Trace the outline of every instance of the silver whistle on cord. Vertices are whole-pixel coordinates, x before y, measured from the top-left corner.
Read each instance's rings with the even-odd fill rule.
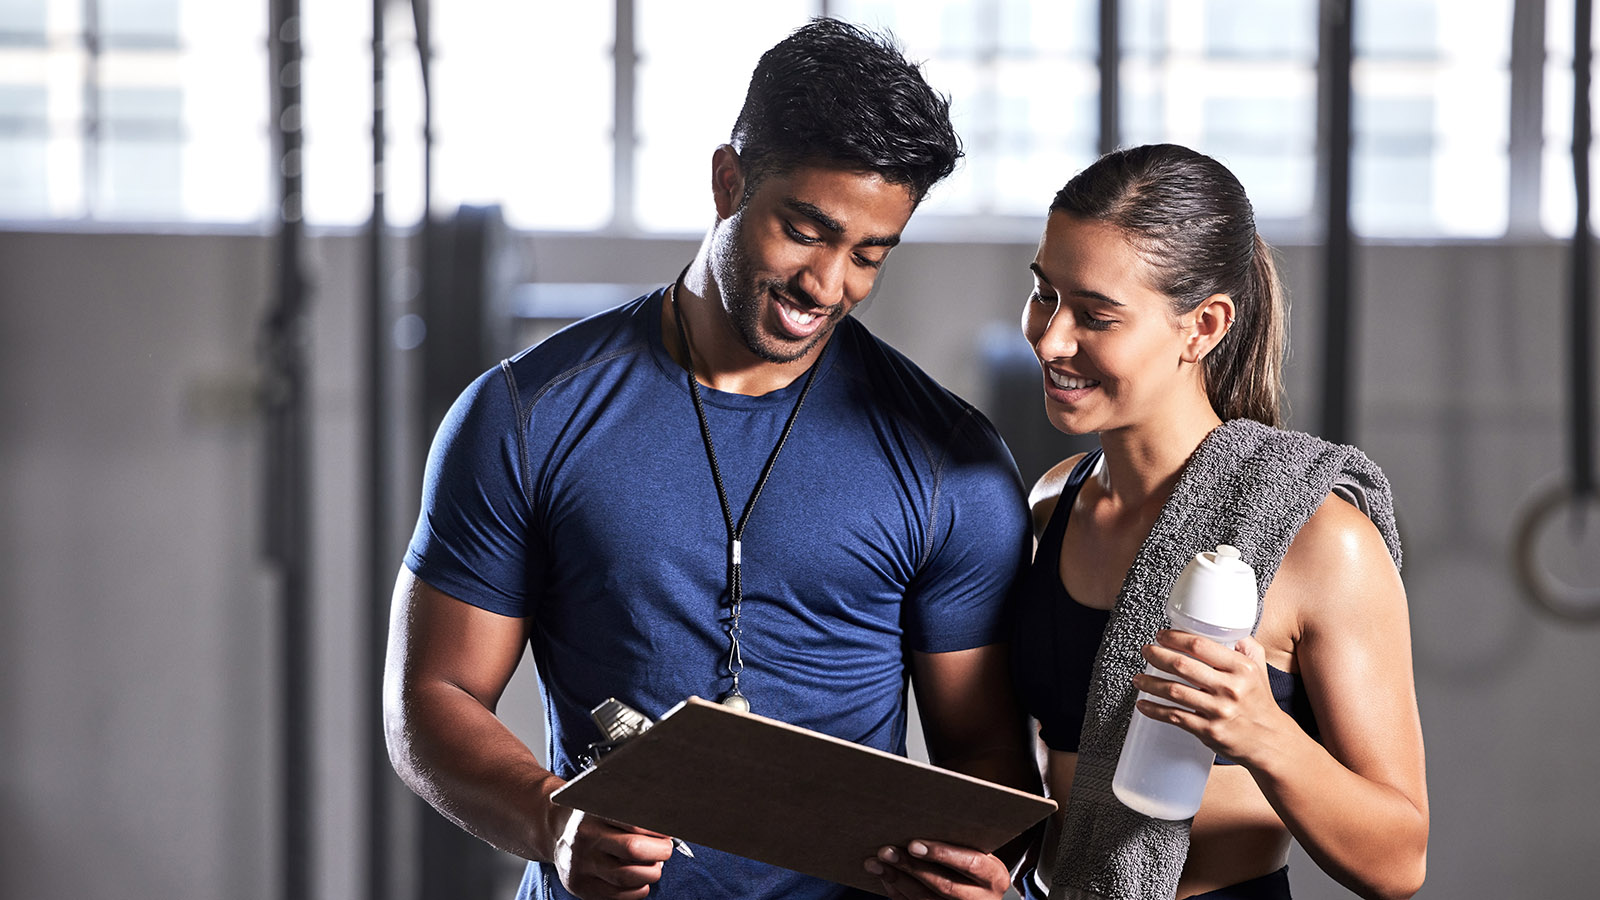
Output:
[[[591,710],[590,716],[604,737],[603,741],[590,746],[590,757],[597,762],[603,753],[648,730],[656,723],[649,717],[614,698],[608,698]],[[694,855],[688,844],[674,836],[671,840],[676,851],[692,859]]]

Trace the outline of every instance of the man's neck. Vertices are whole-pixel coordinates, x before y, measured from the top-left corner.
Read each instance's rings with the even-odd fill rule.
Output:
[[[714,281],[703,264],[703,256],[696,260],[669,291],[662,308],[662,335],[667,351],[679,365],[688,368],[691,357],[693,371],[701,384],[719,391],[756,397],[783,388],[804,376],[826,347],[827,339],[821,341],[804,356],[791,362],[779,363],[762,358],[748,347],[728,316]],[[688,345],[686,349],[679,336],[687,333]],[[682,319],[683,332],[679,330],[679,315]]]

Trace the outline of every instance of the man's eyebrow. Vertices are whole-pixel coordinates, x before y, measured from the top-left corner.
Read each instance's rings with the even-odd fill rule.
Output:
[[[1069,292],[1071,295],[1093,300],[1115,307],[1125,307],[1124,303],[1099,292],[1085,289],[1077,289]],[[1051,283],[1038,264],[1038,262],[1030,263],[1029,268],[1043,284],[1050,285]]]
[[[837,235],[844,233],[846,229],[843,224],[811,203],[792,197],[783,199],[783,205],[795,212],[806,217],[820,227]],[[888,247],[893,248],[901,242],[900,234],[893,235],[869,236],[858,242],[858,246]]]

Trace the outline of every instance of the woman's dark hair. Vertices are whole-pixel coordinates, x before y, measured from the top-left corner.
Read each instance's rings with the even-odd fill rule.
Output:
[[[746,170],[746,196],[760,179],[812,161],[875,172],[889,182],[906,186],[918,203],[933,185],[951,173],[963,151],[949,119],[949,100],[933,90],[890,38],[834,19],[818,18],[804,25],[762,55],[751,77],[744,104],[732,131],[732,142]]]
[[[1190,312],[1211,294],[1226,294],[1234,301],[1235,319],[1229,331],[1204,359],[1204,382],[1212,406],[1222,419],[1249,418],[1271,425],[1280,425],[1283,409],[1282,369],[1286,343],[1287,299],[1269,247],[1256,232],[1252,206],[1236,176],[1216,160],[1180,145],[1158,144],[1118,150],[1103,156],[1060,189],[1049,209],[1087,220],[1110,224],[1124,233],[1153,273],[1153,288],[1171,298],[1174,315]]]

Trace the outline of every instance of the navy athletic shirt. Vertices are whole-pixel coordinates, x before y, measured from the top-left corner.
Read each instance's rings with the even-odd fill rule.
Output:
[[[421,515],[405,563],[420,579],[445,593],[500,615],[527,618],[550,726],[546,764],[562,778],[576,774],[584,747],[599,738],[587,711],[612,696],[656,718],[691,694],[714,699],[727,689],[727,534],[684,372],[665,351],[660,332],[664,289],[566,329],[479,378],[459,399],[440,428],[428,464]],[[983,416],[847,316],[829,338],[815,383],[743,534],[742,686],[754,712],[890,752],[904,753],[908,653],[964,650],[1003,640],[1004,600],[1027,556],[1029,542],[1025,494],[1010,454]],[[737,519],[804,382],[803,377],[783,389],[755,397],[703,389],[706,413],[733,514]],[[673,856],[651,898],[845,897],[842,887],[697,847],[695,859]],[[566,897],[549,866],[534,866],[524,881],[523,896]]]

